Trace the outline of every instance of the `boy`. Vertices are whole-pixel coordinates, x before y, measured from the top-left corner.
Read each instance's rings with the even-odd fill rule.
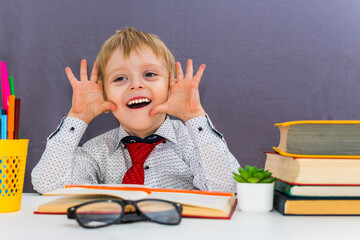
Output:
[[[81,60],[80,81],[76,79],[69,67],[65,69],[73,90],[72,106],[66,118],[63,119],[59,127],[48,139],[46,148],[39,162],[32,172],[32,181],[35,190],[42,193],[63,187],[68,184],[142,184],[153,187],[166,188],[193,189],[236,192],[236,186],[232,176],[232,171],[236,171],[240,165],[229,151],[221,134],[215,130],[200,103],[198,86],[206,65],[201,65],[194,77],[192,60],[188,60],[185,76],[178,61],[175,65],[174,57],[162,41],[155,35],[127,28],[119,31],[104,43],[93,66],[90,78],[88,81],[86,60]],[[97,115],[111,111],[120,124],[120,126],[85,143],[82,147],[78,147],[79,142],[88,125]],[[171,120],[167,114],[180,118],[184,123],[178,120]]]

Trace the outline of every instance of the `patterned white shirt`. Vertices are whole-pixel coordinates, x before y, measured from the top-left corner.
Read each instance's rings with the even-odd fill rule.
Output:
[[[237,171],[239,164],[235,158],[230,152],[222,135],[213,126],[208,116],[190,119],[185,124],[178,120],[173,120],[168,117],[154,134],[164,137],[166,140],[156,146],[144,163],[145,175],[144,185],[156,188],[195,189],[215,191],[221,191],[236,192],[236,183],[232,176],[232,171]],[[39,162],[32,172],[32,182],[35,190],[42,193],[61,188],[68,184],[121,184],[126,171],[131,167],[132,163],[129,153],[120,139],[129,135],[121,126],[92,139],[85,143],[81,148],[78,145],[88,125],[84,121],[70,117],[66,117],[62,121],[57,130],[48,138],[46,148]]]

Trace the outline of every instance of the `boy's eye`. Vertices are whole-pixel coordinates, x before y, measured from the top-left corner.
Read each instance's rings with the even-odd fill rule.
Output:
[[[146,72],[144,76],[147,77],[152,77],[156,76],[156,74],[151,72],[147,73]]]
[[[115,82],[119,82],[127,79],[124,77],[118,77],[113,81]]]

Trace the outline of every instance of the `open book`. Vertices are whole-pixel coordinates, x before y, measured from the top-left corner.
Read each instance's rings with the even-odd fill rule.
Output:
[[[65,214],[68,208],[85,202],[104,199],[118,199],[137,200],[147,198],[160,199],[180,203],[183,205],[183,217],[204,218],[231,219],[231,218],[236,206],[236,199],[234,193],[224,192],[216,192],[193,190],[163,189],[151,188],[141,185],[69,185],[65,187],[67,188],[59,189],[42,195],[47,196],[63,196],[59,198],[39,206],[35,214]]]

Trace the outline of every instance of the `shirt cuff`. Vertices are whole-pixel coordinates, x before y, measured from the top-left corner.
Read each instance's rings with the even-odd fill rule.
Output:
[[[213,136],[220,137],[225,143],[225,140],[222,134],[217,130],[215,128],[207,114],[204,116],[193,118],[185,122],[185,124],[189,130],[195,138],[195,139],[202,138],[209,136]]]
[[[64,117],[55,132],[54,132],[49,136],[47,140],[56,140],[67,143],[71,145],[78,145],[88,125],[82,120],[72,117]]]

